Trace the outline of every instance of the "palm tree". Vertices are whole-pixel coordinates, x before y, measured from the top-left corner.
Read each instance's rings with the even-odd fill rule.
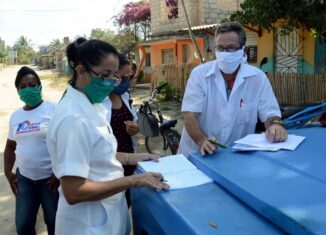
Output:
[[[23,63],[30,63],[34,57],[35,55],[35,51],[33,50],[31,40],[27,39],[27,37],[21,35],[14,45],[13,49],[14,48],[17,51],[18,55],[18,62]]]
[[[50,44],[50,46],[49,44],[51,50],[54,51],[55,51],[59,50],[63,48],[63,42],[59,39],[53,39]]]

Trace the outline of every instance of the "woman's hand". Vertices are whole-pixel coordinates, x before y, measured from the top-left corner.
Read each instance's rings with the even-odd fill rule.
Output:
[[[18,188],[17,186],[18,180],[16,174],[15,174],[11,172],[8,174],[6,174],[6,177],[10,185],[12,191],[15,196],[17,196],[18,192]]]
[[[126,127],[126,131],[129,135],[133,136],[137,134],[139,130],[138,125],[136,122],[128,121],[124,121],[125,127]]]
[[[129,157],[129,161],[131,165],[135,165],[139,162],[144,161],[148,161],[152,160],[158,162],[160,157],[161,156],[157,155],[146,153],[140,153],[136,154],[132,154],[132,156],[130,156],[130,154],[129,153],[130,159]]]
[[[57,192],[58,190],[59,185],[60,187],[60,180],[56,178],[54,174],[53,173],[49,179],[48,183],[53,192]]]
[[[167,190],[169,189],[169,185],[165,183],[164,184],[164,179],[162,175],[160,173],[156,173],[148,172],[150,173],[135,174],[131,176],[129,176],[132,181],[133,188],[134,187],[142,187],[147,186],[153,188],[157,190]]]

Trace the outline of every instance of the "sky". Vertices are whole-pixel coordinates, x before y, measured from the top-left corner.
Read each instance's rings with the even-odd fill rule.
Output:
[[[54,39],[58,39],[62,40],[66,36],[73,40],[77,35],[90,35],[91,29],[96,28],[118,30],[113,24],[112,17],[121,11],[122,7],[127,3],[136,0],[48,0],[0,0],[0,38],[5,41],[6,45],[12,46],[22,34],[30,40],[33,47],[36,51],[40,45],[48,45]]]

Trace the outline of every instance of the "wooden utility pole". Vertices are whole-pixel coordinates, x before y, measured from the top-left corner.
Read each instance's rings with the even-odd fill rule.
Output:
[[[188,27],[188,29],[189,35],[191,39],[195,49],[196,53],[198,56],[200,60],[200,63],[203,63],[204,62],[200,51],[198,47],[198,45],[195,39],[194,39],[192,30],[190,24],[188,16],[184,2],[184,0],[181,0],[182,5],[185,15]]]

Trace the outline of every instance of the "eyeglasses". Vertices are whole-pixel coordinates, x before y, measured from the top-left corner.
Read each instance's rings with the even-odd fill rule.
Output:
[[[92,69],[88,67],[87,69],[86,67],[86,71],[93,73],[95,76],[100,78],[104,80],[109,79],[107,78],[112,78],[113,76],[113,72],[109,70],[107,70],[108,72],[109,73],[105,75],[97,73],[97,72]]]
[[[239,47],[231,46],[225,47],[219,46],[215,46],[215,50],[219,52],[226,52],[224,51],[229,52],[234,52],[242,48],[241,46]]]
[[[114,86],[118,86],[119,85],[121,81],[118,79],[114,78],[113,74],[114,73],[108,70],[108,74],[106,75],[102,75],[96,72],[92,69],[91,68],[87,68],[86,71],[93,73],[95,76],[105,81],[110,82],[114,82]]]

